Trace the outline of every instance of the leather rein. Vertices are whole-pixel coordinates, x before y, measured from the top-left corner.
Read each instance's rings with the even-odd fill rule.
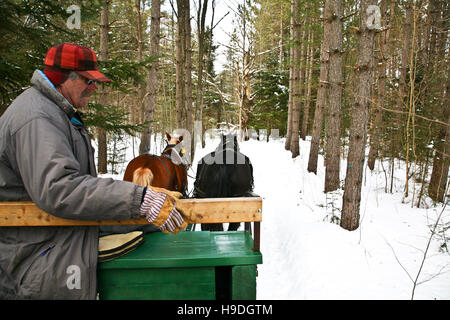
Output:
[[[170,171],[166,164],[161,158],[166,158],[170,160],[175,166],[179,166],[172,160],[171,155],[172,150],[174,149],[176,145],[177,144],[167,144],[161,155],[162,156],[157,156],[157,157],[162,163],[166,169],[167,172],[169,177],[169,185],[170,185],[172,181],[172,177],[171,176]],[[185,189],[187,189],[187,186],[181,185],[181,186],[183,190],[183,194],[185,193]],[[185,170],[187,170],[187,166],[183,163],[181,163],[181,164]],[[175,150],[182,158],[183,154],[184,153],[179,153],[176,149]],[[183,183],[177,180],[176,182],[176,186],[178,187],[178,183]]]

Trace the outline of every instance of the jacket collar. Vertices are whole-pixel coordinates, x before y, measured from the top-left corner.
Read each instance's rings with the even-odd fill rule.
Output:
[[[35,70],[32,77],[31,82],[35,88],[45,95],[48,98],[54,102],[59,107],[68,115],[69,119],[73,118],[76,112],[74,108],[62,94],[57,91],[55,87],[42,71],[38,70]]]

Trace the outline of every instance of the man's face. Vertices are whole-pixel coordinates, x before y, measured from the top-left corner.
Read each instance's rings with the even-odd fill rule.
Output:
[[[75,79],[68,79],[62,83],[59,90],[74,107],[78,109],[81,109],[86,107],[88,103],[88,99],[93,92],[95,92],[96,88],[95,82],[91,82],[86,78],[80,76]]]

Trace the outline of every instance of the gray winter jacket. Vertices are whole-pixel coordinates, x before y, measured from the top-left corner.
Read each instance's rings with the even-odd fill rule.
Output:
[[[0,201],[32,201],[40,208],[50,214],[67,219],[94,220],[100,219],[119,220],[137,218],[144,188],[128,182],[96,177],[96,170],[94,162],[94,152],[87,132],[72,106],[54,87],[41,71],[35,70],[31,81],[33,86],[18,96],[0,118]],[[96,299],[96,277],[98,242],[98,227],[0,227],[0,299]]]

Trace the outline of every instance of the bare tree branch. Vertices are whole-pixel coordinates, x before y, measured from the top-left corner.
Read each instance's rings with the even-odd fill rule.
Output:
[[[416,287],[421,283],[418,283],[418,279],[420,275],[426,259],[429,248],[437,227],[443,213],[448,203],[448,199],[442,209],[434,225],[426,247],[420,267],[418,271],[415,279],[413,282],[413,287],[412,291],[411,300],[415,299],[414,298],[415,291]],[[437,275],[441,274],[438,271]]]

